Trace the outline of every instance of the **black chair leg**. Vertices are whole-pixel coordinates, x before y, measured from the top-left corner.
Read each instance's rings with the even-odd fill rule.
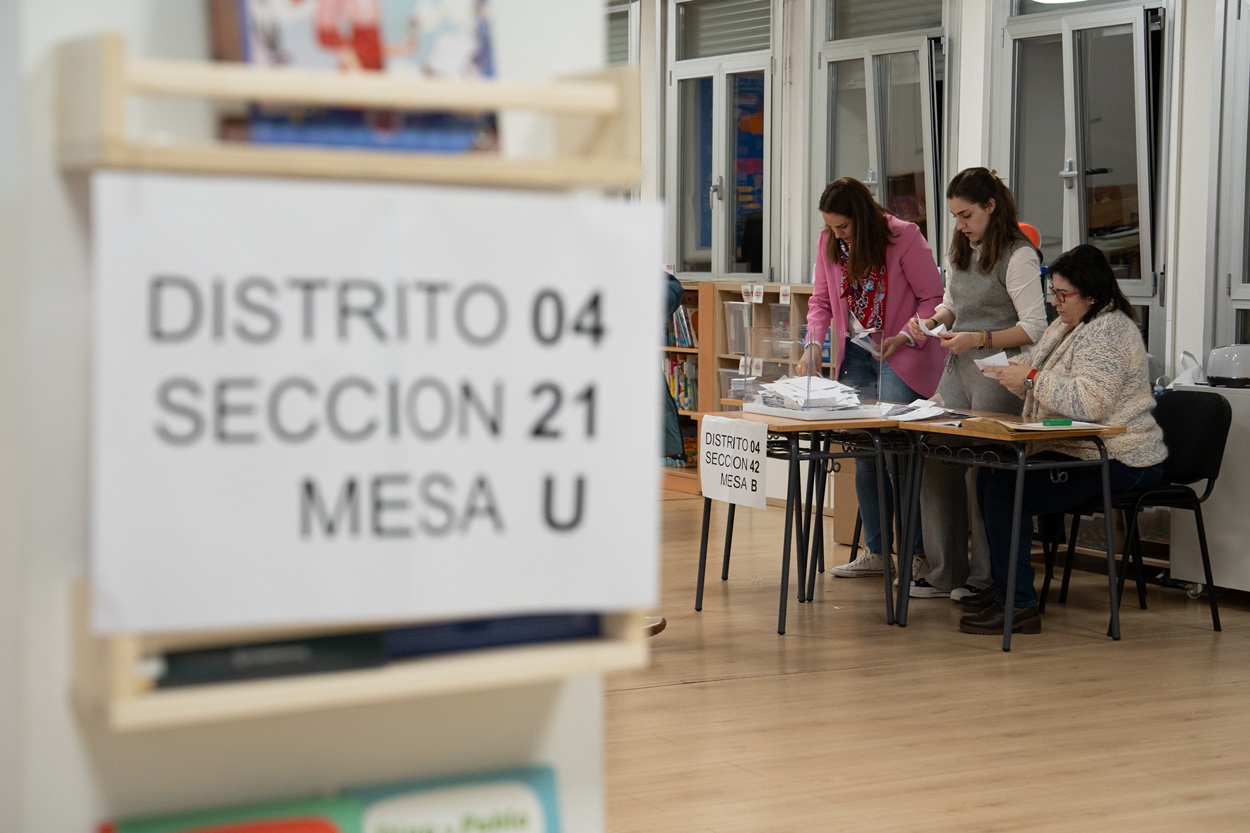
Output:
[[[1122,516],[1126,531],[1120,570],[1117,580],[1117,590],[1118,598],[1122,599],[1123,592],[1131,559],[1136,570],[1135,578],[1140,609],[1147,609],[1143,560],[1141,552],[1137,513],[1124,510]]]
[[[1222,630],[1219,618],[1215,587],[1209,557],[1208,547],[1200,505],[1195,505],[1194,510],[1197,532],[1204,569],[1204,577],[1206,582],[1213,625],[1213,629],[1218,632]]]
[[[725,531],[725,538],[723,556],[721,577],[722,581],[727,581],[729,576],[729,569],[731,556],[736,504],[729,503]]]
[[[1075,554],[1075,549],[1080,523],[1080,514],[1073,514],[1066,555],[1058,602],[1062,604],[1066,604],[1068,591]]]
[[[1039,612],[1044,614],[1059,544],[1062,538],[1062,513],[1039,516],[1039,531],[1042,539],[1045,567],[1042,586],[1038,601]]]

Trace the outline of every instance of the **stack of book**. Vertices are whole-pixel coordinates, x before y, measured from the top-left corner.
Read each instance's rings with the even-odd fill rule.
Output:
[[[698,389],[697,385],[698,365],[696,360],[670,357],[666,360],[665,375],[670,392],[679,408],[687,410],[696,410],[698,401]]]
[[[697,330],[697,310],[692,312],[683,304],[673,314],[667,328],[667,346],[674,347],[698,348]]]

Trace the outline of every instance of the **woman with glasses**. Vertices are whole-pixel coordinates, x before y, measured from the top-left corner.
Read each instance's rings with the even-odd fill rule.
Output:
[[[910,318],[931,315],[942,295],[941,279],[932,251],[917,225],[894,217],[877,204],[866,186],[855,178],[842,178],[828,184],[817,203],[825,226],[820,236],[813,293],[808,307],[807,342],[797,373],[821,373],[821,348],[824,335],[833,325],[834,378],[870,397],[901,404],[932,395],[941,373],[942,351],[936,344],[915,343],[906,332]],[[855,483],[866,549],[863,555],[830,571],[837,577],[851,578],[883,575],[885,557],[881,523],[891,524],[892,490],[889,481],[882,484],[886,502],[884,520],[879,513],[876,468],[871,465],[856,465]],[[919,529],[913,544],[916,555],[922,554]]]
[[[1014,196],[994,171],[979,167],[963,170],[950,181],[945,194],[956,225],[948,254],[947,284],[942,302],[930,318],[910,321],[909,334],[920,343],[941,325],[946,329],[937,337],[948,353],[937,396],[947,409],[1020,414],[1021,402],[1001,386],[981,374],[974,361],[1005,351],[1010,358],[1039,338],[1047,326],[1040,276],[1040,257],[1018,224]],[[927,575],[913,582],[909,592],[915,598],[952,598],[967,610],[983,608],[993,592],[988,547],[975,499],[975,475],[969,468],[928,460],[923,473],[921,528],[930,569]]]
[[[1149,488],[1160,482],[1166,453],[1162,433],[1151,412],[1154,407],[1146,351],[1129,302],[1121,292],[1105,256],[1093,246],[1081,245],[1058,257],[1050,267],[1052,302],[1058,314],[1035,347],[1006,366],[986,368],[985,375],[1015,397],[1023,398],[1022,417],[1030,422],[1057,417],[1126,427],[1126,433],[1105,437],[1112,492]],[[996,590],[986,608],[961,618],[960,630],[972,634],[1002,634],[1008,593],[1014,591],[1013,632],[1038,633],[1040,628],[1030,555],[1033,515],[1068,511],[1101,494],[1101,470],[1097,467],[1065,469],[1066,478],[1052,480],[1050,470],[1025,473],[1015,588],[1005,587],[1010,555],[1015,481],[1015,471],[983,470],[978,477],[979,500],[989,543]],[[1035,456],[1057,459],[1099,459],[1099,452],[1091,443],[1078,440],[1049,440],[1030,445]]]

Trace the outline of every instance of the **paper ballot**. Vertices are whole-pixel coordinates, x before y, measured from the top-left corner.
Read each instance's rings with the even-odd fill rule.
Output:
[[[982,369],[993,366],[1008,366],[1009,362],[1005,352],[1000,352],[983,359],[974,359],[974,363],[978,369]]]
[[[936,337],[943,333],[947,332],[947,326],[943,323],[939,323],[934,329],[929,329],[925,324],[923,319],[917,318],[917,323],[921,331],[927,336],[932,337]]]

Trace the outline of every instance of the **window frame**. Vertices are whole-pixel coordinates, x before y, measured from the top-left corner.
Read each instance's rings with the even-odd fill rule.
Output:
[[[771,232],[775,210],[773,205],[774,83],[773,48],[735,54],[677,60],[677,8],[683,0],[669,3],[667,19],[667,84],[665,88],[665,202],[667,207],[665,261],[672,266],[678,278],[697,280],[738,280],[756,282],[771,280],[773,273],[773,249]],[[710,77],[713,84],[712,141],[712,176],[720,175],[725,183],[732,182],[727,144],[732,125],[731,103],[727,100],[730,75],[760,71],[764,72],[764,149],[762,241],[762,273],[735,272],[729,247],[732,237],[731,218],[726,215],[727,200],[717,200],[712,209],[711,266],[708,272],[683,271],[679,262],[681,223],[677,202],[681,197],[682,160],[679,144],[681,102],[678,90],[682,81]],[[770,20],[770,44],[776,43],[777,33]]]

